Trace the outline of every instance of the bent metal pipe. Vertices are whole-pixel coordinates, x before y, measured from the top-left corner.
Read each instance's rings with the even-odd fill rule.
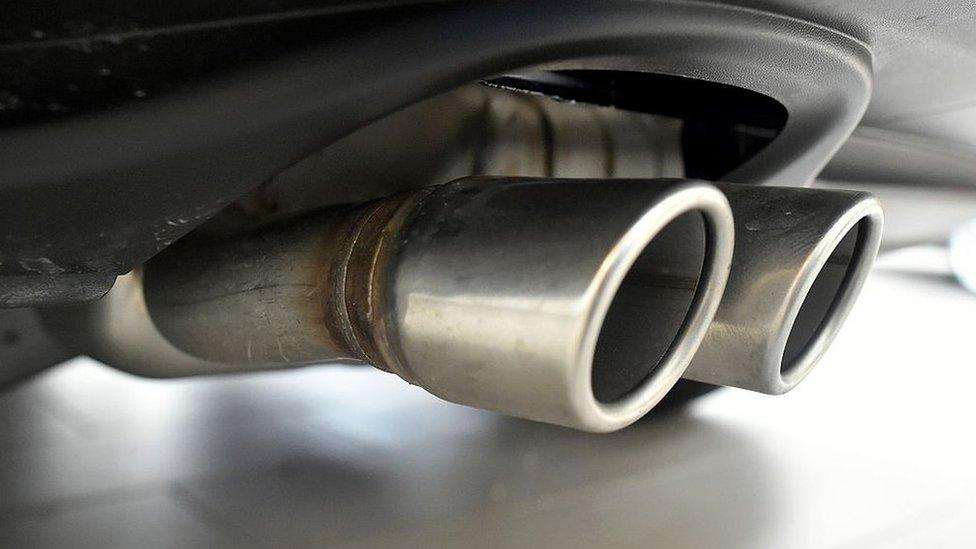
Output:
[[[470,178],[349,208],[338,208],[238,237],[220,240],[188,239],[174,245],[146,264],[145,297],[152,320],[166,339],[184,352],[213,362],[273,365],[357,359],[393,373],[449,401],[591,431],[611,431],[625,426],[648,412],[680,378],[703,338],[722,294],[731,261],[733,238],[731,213],[725,196],[709,183],[678,180],[581,180]]]

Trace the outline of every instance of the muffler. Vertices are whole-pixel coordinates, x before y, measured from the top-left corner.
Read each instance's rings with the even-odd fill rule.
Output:
[[[290,365],[354,359],[371,363],[452,402],[591,431],[611,431],[626,426],[649,411],[683,374],[719,305],[731,261],[733,240],[732,217],[725,196],[708,183],[674,180],[577,180],[470,178],[349,208],[333,209],[248,235],[219,241],[188,238],[169,247],[146,265],[145,300],[155,326],[174,346],[195,357],[221,364]]]
[[[796,188],[717,184],[730,201],[735,219],[735,256],[723,299],[707,334],[684,377],[713,384],[733,386],[770,394],[782,394],[796,386],[811,370],[837,334],[863,284],[880,246],[883,214],[877,200],[867,193]]]

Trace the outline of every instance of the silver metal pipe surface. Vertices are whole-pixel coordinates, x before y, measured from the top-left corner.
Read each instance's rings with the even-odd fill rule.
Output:
[[[149,316],[145,303],[141,269],[118,277],[112,289],[100,300],[82,304],[40,309],[42,318],[49,331],[76,352],[84,354],[124,371],[140,376],[162,378],[225,373],[242,371],[241,365],[223,364],[207,361],[190,355],[176,348],[163,337]]]
[[[148,309],[161,334],[184,352],[219,363],[298,364],[334,359],[358,359],[392,372],[446,400],[536,420],[593,431],[612,431],[635,421],[653,407],[681,376],[698,346],[719,303],[732,257],[732,218],[725,196],[708,183],[677,180],[578,180],[471,178],[354,207],[334,210],[233,239],[178,242],[148,263],[145,280]]]
[[[877,200],[866,193],[779,187],[719,184],[732,206],[735,222],[735,255],[725,294],[707,335],[683,377],[712,384],[733,386],[770,394],[783,394],[797,385],[812,369],[838,332],[860,290],[878,250],[881,239],[883,215]]]

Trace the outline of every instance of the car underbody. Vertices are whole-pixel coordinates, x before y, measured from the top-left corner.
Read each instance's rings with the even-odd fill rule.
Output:
[[[779,395],[803,381],[839,331],[878,252],[945,240],[976,213],[976,8],[968,3],[756,1],[338,2],[312,1],[222,3],[187,7],[89,2],[15,6],[0,27],[0,383],[11,383],[79,353],[137,375],[168,378],[352,362],[373,365],[449,401],[597,433],[621,429],[651,411],[725,385]]]

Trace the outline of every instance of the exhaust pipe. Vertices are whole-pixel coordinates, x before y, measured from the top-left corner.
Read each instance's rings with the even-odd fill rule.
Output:
[[[795,188],[718,184],[731,204],[735,219],[735,256],[723,299],[705,338],[684,377],[712,384],[733,386],[769,394],[782,394],[796,386],[811,370],[837,334],[863,284],[880,246],[883,214],[877,200],[866,193]]]
[[[189,354],[214,363],[263,365],[317,363],[330,360],[358,359],[384,369],[449,401],[550,423],[599,432],[621,429],[649,411],[684,373],[718,306],[731,262],[733,234],[731,213],[724,195],[707,183],[685,181],[496,179],[471,178],[346,209],[335,209],[244,237],[220,242],[183,239],[160,254],[145,267],[145,298],[154,324],[171,344]]]
[[[145,303],[142,270],[138,269],[118,277],[109,292],[99,300],[79,304],[39,309],[45,327],[70,349],[135,375],[153,378],[167,378],[239,372],[246,369],[246,365],[213,363],[190,355],[176,348],[163,337],[150,317]]]

